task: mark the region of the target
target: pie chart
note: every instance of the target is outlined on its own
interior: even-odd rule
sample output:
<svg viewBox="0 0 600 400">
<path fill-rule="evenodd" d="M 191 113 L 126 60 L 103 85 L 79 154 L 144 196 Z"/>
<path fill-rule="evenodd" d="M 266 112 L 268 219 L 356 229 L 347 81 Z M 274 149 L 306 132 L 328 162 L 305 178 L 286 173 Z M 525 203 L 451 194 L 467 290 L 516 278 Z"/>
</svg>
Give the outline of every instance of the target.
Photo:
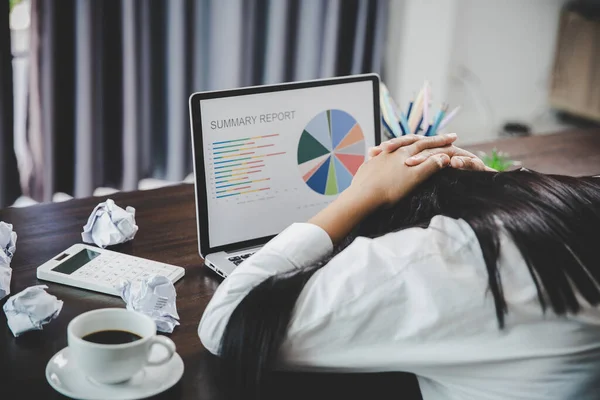
<svg viewBox="0 0 600 400">
<path fill-rule="evenodd" d="M 318 114 L 308 123 L 300 137 L 297 156 L 300 172 L 305 183 L 314 191 L 323 195 L 336 195 L 349 187 L 354 175 L 365 160 L 365 153 L 366 149 L 364 135 L 360 126 L 354 118 L 346 112 L 338 109 L 331 109 Z"/>
</svg>

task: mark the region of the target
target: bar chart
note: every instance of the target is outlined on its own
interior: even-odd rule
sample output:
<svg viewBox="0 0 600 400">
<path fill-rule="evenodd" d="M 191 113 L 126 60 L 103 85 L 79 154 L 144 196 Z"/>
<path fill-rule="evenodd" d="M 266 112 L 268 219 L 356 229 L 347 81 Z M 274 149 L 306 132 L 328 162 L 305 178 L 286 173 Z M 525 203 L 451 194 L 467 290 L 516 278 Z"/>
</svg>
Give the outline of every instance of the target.
<svg viewBox="0 0 600 400">
<path fill-rule="evenodd" d="M 227 198 L 261 192 L 267 192 L 271 189 L 270 182 L 271 178 L 264 173 L 269 161 L 273 157 L 285 155 L 286 151 L 276 151 L 275 141 L 280 134 L 268 134 L 270 135 L 257 136 L 231 140 L 212 142 L 211 153 L 209 157 L 209 166 L 212 166 L 212 186 L 214 198 L 219 199 Z"/>
</svg>

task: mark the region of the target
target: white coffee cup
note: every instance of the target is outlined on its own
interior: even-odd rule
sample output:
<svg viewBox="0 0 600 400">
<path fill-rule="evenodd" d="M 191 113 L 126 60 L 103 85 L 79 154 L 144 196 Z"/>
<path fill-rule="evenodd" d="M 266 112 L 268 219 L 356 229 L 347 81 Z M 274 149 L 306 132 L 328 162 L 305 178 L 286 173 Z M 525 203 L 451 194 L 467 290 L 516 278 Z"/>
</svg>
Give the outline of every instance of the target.
<svg viewBox="0 0 600 400">
<path fill-rule="evenodd" d="M 99 383 L 112 384 L 126 381 L 130 379 L 146 365 L 160 365 L 169 361 L 177 350 L 173 341 L 166 337 L 156 335 L 156 324 L 149 316 L 137 312 L 119 308 L 105 308 L 84 313 L 76 317 L 69 323 L 67 330 L 69 351 L 76 365 L 90 378 Z M 138 335 L 141 339 L 126 343 L 118 344 L 101 344 L 88 341 L 82 338 L 98 331 L 116 330 L 125 331 Z M 154 345 L 162 345 L 167 351 L 167 356 L 157 361 L 148 359 L 151 350 Z"/>
</svg>

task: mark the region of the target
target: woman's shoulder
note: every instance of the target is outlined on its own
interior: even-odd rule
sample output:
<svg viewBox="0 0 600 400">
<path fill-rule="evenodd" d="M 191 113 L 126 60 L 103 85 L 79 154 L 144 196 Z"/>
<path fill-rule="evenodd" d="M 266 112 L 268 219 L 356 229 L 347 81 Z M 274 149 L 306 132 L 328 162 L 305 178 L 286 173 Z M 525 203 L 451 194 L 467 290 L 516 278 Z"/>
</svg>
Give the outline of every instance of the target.
<svg viewBox="0 0 600 400">
<path fill-rule="evenodd" d="M 407 258 L 420 258 L 430 255 L 438 254 L 445 255 L 455 254 L 463 249 L 478 246 L 477 236 L 468 223 L 463 220 L 439 215 L 433 217 L 428 227 L 424 228 L 416 227 L 405 229 L 387 234 L 374 239 L 378 244 L 391 249 L 396 257 Z"/>
<path fill-rule="evenodd" d="M 485 267 L 477 236 L 466 221 L 442 216 L 435 216 L 427 228 L 409 228 L 374 238 L 359 237 L 350 245 L 334 257 L 327 266 L 316 273 L 314 279 L 318 280 L 322 278 L 326 281 L 334 280 L 339 283 L 345 282 L 344 287 L 357 286 L 362 288 L 356 293 L 365 293 L 370 290 L 368 286 L 381 290 L 382 283 L 392 281 L 401 286 L 403 281 L 425 276 L 432 279 L 441 279 L 447 283 L 457 269 L 469 271 L 469 275 L 485 275 Z"/>
<path fill-rule="evenodd" d="M 485 293 L 487 282 L 486 270 L 476 236 L 466 221 L 441 216 L 433 218 L 427 228 L 410 228 L 373 238 L 359 237 L 349 246 L 337 255 L 323 268 L 317 271 L 306 285 L 297 302 L 297 315 L 310 316 L 300 321 L 295 321 L 290 330 L 294 334 L 299 334 L 308 326 L 313 327 L 334 321 L 351 321 L 362 326 L 357 321 L 363 317 L 371 322 L 371 317 L 377 314 L 381 322 L 376 324 L 393 330 L 398 328 L 398 322 L 407 329 L 399 335 L 408 337 L 417 332 L 423 332 L 438 326 L 438 316 L 448 319 L 456 318 L 457 309 L 462 314 L 466 309 L 479 317 L 489 315 L 489 321 L 495 322 L 495 314 L 481 307 L 480 295 Z M 411 312 L 414 310 L 429 310 L 425 314 Z M 391 311 L 396 322 L 388 321 Z M 398 315 L 403 315 L 402 323 L 396 319 Z M 398 333 L 390 331 L 390 337 Z M 402 313 L 408 309 L 411 313 Z"/>
</svg>

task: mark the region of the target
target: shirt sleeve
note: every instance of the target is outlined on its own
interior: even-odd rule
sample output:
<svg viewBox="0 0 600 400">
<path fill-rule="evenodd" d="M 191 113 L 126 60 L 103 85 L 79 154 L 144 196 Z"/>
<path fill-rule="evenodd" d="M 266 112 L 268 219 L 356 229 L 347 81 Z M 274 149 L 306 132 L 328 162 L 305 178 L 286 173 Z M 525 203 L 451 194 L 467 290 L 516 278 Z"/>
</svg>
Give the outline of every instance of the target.
<svg viewBox="0 0 600 400">
<path fill-rule="evenodd" d="M 218 353 L 220 341 L 230 316 L 237 306 L 250 290 L 271 276 L 310 266 L 314 264 L 329 254 L 333 248 L 332 242 L 328 234 L 318 226 L 308 223 L 297 223 L 292 225 L 270 241 L 251 257 L 239 266 L 222 282 L 209 303 L 200 321 L 198 333 L 205 348 L 214 354 Z"/>
</svg>

